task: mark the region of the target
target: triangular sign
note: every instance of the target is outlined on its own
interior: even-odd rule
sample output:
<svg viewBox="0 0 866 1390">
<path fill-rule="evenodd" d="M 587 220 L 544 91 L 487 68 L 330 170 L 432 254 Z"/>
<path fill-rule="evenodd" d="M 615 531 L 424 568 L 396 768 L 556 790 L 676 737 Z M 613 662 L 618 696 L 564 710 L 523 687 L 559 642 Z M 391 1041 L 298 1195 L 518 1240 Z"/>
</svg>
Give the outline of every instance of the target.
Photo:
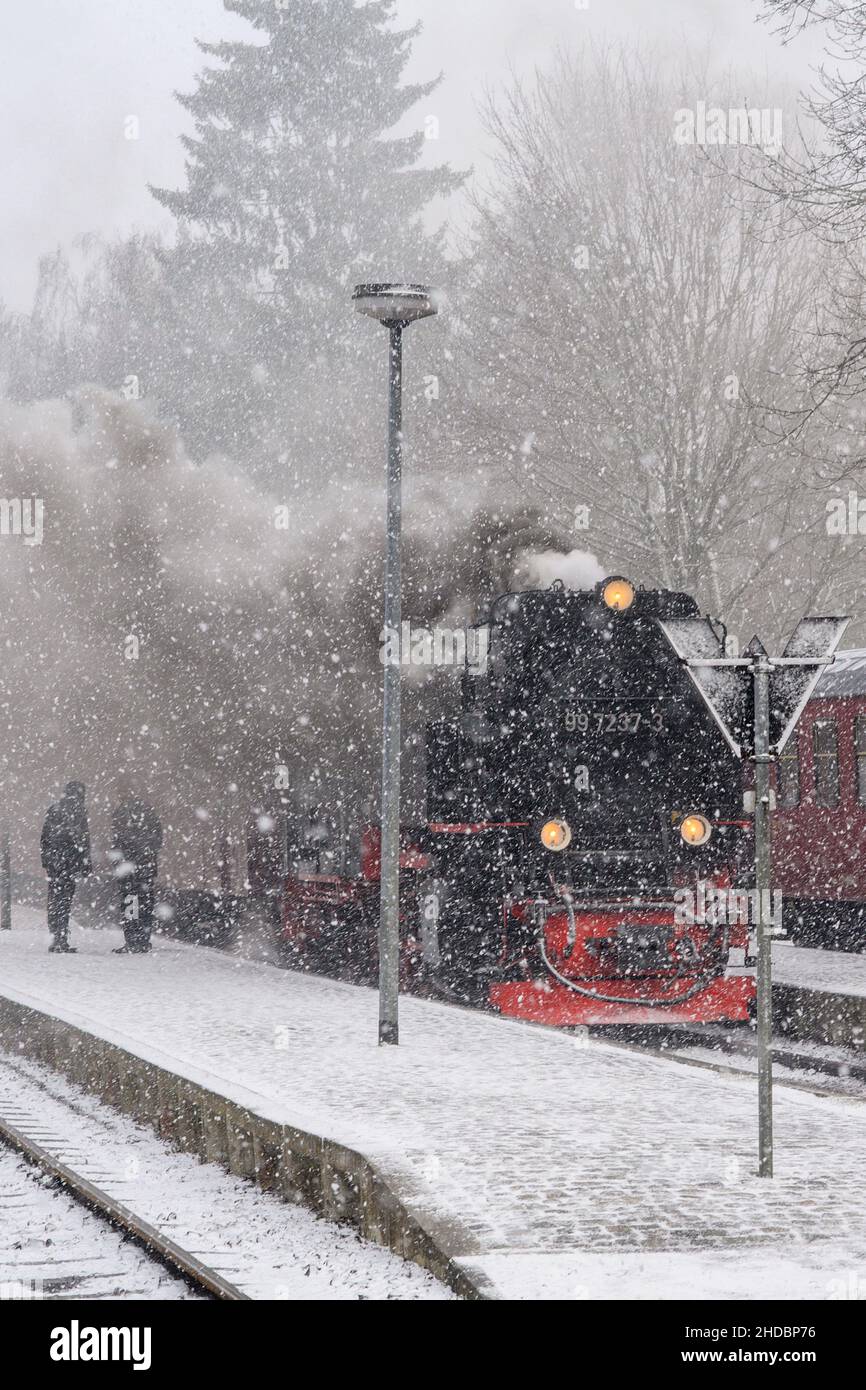
<svg viewBox="0 0 866 1390">
<path fill-rule="evenodd" d="M 743 747 L 751 744 L 751 676 L 747 668 L 731 666 L 702 666 L 699 659 L 718 660 L 725 657 L 723 641 L 706 618 L 690 618 L 673 620 L 659 620 L 659 625 L 676 653 L 687 664 L 685 668 L 695 687 L 735 755 L 742 758 Z"/>
<path fill-rule="evenodd" d="M 762 656 L 767 656 L 768 654 L 763 644 L 757 635 L 753 635 L 745 650 L 744 655 L 751 657 Z"/>
<path fill-rule="evenodd" d="M 781 752 L 794 731 L 803 710 L 827 665 L 812 664 L 803 666 L 776 666 L 770 676 L 770 744 L 775 753 Z M 826 660 L 832 657 L 850 620 L 846 617 L 814 617 L 800 620 L 783 653 L 783 659 Z"/>
<path fill-rule="evenodd" d="M 708 620 L 702 617 L 658 622 L 676 653 L 686 665 L 689 676 L 736 756 L 752 751 L 754 741 L 752 673 L 748 666 L 701 665 L 701 658 L 716 662 L 724 657 L 722 641 Z M 770 697 L 770 747 L 777 754 L 784 748 L 821 674 L 832 657 L 850 620 L 846 617 L 815 617 L 800 620 L 785 649 L 779 665 L 771 658 L 772 669 L 769 677 Z M 745 650 L 744 658 L 768 655 L 759 638 L 754 636 Z"/>
</svg>

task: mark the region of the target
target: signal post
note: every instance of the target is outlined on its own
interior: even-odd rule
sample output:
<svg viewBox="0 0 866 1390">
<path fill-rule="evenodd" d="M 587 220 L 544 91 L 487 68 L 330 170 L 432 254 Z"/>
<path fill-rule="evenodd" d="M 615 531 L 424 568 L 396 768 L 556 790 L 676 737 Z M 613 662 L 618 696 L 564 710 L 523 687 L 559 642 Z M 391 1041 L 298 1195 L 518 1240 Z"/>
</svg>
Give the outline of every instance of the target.
<svg viewBox="0 0 866 1390">
<path fill-rule="evenodd" d="M 771 891 L 772 869 L 770 816 L 771 806 L 770 768 L 788 741 L 824 667 L 832 663 L 849 617 L 813 617 L 800 620 L 781 657 L 770 657 L 760 640 L 754 636 L 741 658 L 718 655 L 722 642 L 708 618 L 663 621 L 659 624 L 736 757 L 754 766 L 754 851 L 756 899 L 758 904 L 757 944 L 758 1155 L 758 1176 L 773 1177 L 772 1016 L 772 952 Z"/>
</svg>

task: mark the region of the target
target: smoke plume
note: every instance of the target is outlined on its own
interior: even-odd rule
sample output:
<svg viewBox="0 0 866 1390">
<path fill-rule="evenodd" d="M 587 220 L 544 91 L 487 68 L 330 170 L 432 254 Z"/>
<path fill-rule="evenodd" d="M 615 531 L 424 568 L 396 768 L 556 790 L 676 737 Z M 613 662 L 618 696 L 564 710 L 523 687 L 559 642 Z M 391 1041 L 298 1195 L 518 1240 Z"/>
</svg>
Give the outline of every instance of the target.
<svg viewBox="0 0 866 1390">
<path fill-rule="evenodd" d="M 3 536 L 0 691 L 4 763 L 4 816 L 12 825 L 16 866 L 37 869 L 38 832 L 47 806 L 70 777 L 86 782 L 97 850 L 105 848 L 106 818 L 121 785 L 132 785 L 153 802 L 166 824 L 167 860 L 178 880 L 199 881 L 210 875 L 214 841 L 228 817 L 267 800 L 280 767 L 288 767 L 291 780 L 354 802 L 375 791 L 382 671 L 380 659 L 383 494 L 361 483 L 336 483 L 303 505 L 267 492 L 225 458 L 193 462 L 174 433 L 144 406 L 90 387 L 71 400 L 0 406 L 0 443 L 5 499 L 40 499 L 43 509 L 43 543 L 34 545 L 8 525 Z M 470 622 L 477 606 L 512 585 L 545 585 L 553 579 L 594 583 L 599 567 L 528 507 L 504 506 L 492 486 L 482 501 L 468 502 L 455 479 L 407 488 L 404 540 L 404 616 L 419 624 Z M 456 696 L 455 677 L 432 673 L 407 693 L 407 724 L 416 728 L 430 710 Z"/>
</svg>

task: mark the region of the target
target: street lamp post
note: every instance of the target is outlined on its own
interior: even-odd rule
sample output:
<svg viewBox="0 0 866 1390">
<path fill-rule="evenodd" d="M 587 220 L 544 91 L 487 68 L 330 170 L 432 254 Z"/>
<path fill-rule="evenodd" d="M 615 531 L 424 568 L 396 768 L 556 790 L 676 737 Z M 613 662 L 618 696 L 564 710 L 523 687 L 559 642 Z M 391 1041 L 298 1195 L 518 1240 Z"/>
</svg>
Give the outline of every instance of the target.
<svg viewBox="0 0 866 1390">
<path fill-rule="evenodd" d="M 0 835 L 0 930 L 12 928 L 10 839 L 8 824 L 4 823 Z"/>
<path fill-rule="evenodd" d="M 428 288 L 420 285 L 367 284 L 357 286 L 352 297 L 356 308 L 389 329 L 389 399 L 388 422 L 386 546 L 384 585 L 384 622 L 386 639 L 401 632 L 401 486 L 402 464 L 402 335 L 407 324 L 437 313 Z M 401 767 L 401 702 L 399 654 L 394 661 L 387 645 L 384 674 L 381 821 L 379 953 L 379 1044 L 398 1044 L 400 793 Z"/>
</svg>

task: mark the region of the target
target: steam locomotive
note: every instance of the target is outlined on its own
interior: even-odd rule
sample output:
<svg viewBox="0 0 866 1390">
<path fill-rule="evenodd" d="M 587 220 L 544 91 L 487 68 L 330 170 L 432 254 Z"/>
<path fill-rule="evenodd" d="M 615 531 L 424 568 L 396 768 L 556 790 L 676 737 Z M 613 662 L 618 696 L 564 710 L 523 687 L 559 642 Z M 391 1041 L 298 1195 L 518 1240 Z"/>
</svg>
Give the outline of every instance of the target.
<svg viewBox="0 0 866 1390">
<path fill-rule="evenodd" d="M 695 600 L 682 592 L 642 589 L 615 575 L 586 592 L 552 588 L 504 594 L 492 604 L 486 622 L 486 668 L 463 671 L 459 710 L 427 727 L 427 818 L 424 826 L 405 829 L 401 855 L 401 985 L 536 1022 L 558 1025 L 746 1021 L 754 1009 L 755 984 L 748 911 L 703 911 L 708 893 L 715 904 L 746 899 L 752 821 L 744 816 L 740 767 L 666 639 L 659 622 L 699 615 Z M 375 978 L 378 907 L 378 831 L 370 825 L 337 853 L 321 843 L 294 862 L 284 883 L 278 938 L 293 962 L 317 969 L 351 968 L 352 978 Z M 718 654 L 724 651 L 724 630 L 717 626 Z"/>
</svg>

